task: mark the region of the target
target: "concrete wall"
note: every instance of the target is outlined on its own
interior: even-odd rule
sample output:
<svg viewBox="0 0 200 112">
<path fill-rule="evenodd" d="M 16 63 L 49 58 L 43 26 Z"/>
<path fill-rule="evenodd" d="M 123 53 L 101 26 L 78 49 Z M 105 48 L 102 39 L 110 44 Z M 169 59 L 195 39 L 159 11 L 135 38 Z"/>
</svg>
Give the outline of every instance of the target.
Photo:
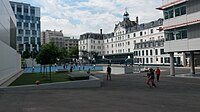
<svg viewBox="0 0 200 112">
<path fill-rule="evenodd" d="M 119 75 L 124 74 L 125 74 L 125 68 L 123 67 L 111 67 L 111 74 Z M 107 73 L 107 66 L 104 66 L 103 69 L 104 70 L 100 72 L 104 73 Z"/>
<path fill-rule="evenodd" d="M 0 0 L 0 40 L 8 45 L 10 45 L 10 28 L 11 30 L 10 26 L 11 28 L 10 24 L 10 20 L 11 18 L 16 26 L 16 21 L 13 11 L 12 13 L 12 9 L 8 1 L 9 0 Z"/>
<path fill-rule="evenodd" d="M 16 74 L 21 71 L 21 55 L 19 54 L 13 49 L 6 44 L 1 41 L 0 42 L 0 52 L 1 50 L 0 59 L 0 85 L 12 77 Z"/>
<path fill-rule="evenodd" d="M 41 89 L 39 90 L 43 89 L 41 90 L 48 89 L 65 89 L 80 88 L 94 88 L 101 87 L 101 80 L 98 78 L 92 76 L 91 75 L 89 80 L 83 80 L 73 81 L 59 82 L 55 83 L 51 83 L 36 85 L 30 85 L 20 86 L 6 87 L 8 88 L 2 87 L 4 88 L 0 87 L 0 89 L 13 89 L 11 90 L 18 89 L 34 90 L 38 90 Z"/>
<path fill-rule="evenodd" d="M 9 1 L 7 0 L 0 0 L 0 53 L 0 86 L 6 81 L 12 77 L 14 76 L 21 71 L 21 56 L 11 47 L 10 42 L 11 44 L 10 40 L 14 38 L 11 38 L 11 34 L 13 36 L 11 33 L 13 32 L 10 30 L 16 27 L 16 21 L 15 16 L 10 5 Z M 16 36 L 15 34 L 14 36 Z"/>
</svg>

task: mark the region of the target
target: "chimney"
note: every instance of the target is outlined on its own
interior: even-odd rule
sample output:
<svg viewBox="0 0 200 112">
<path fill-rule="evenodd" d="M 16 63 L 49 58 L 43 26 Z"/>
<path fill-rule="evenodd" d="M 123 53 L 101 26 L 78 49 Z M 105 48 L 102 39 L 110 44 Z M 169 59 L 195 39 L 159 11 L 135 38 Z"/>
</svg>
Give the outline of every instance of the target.
<svg viewBox="0 0 200 112">
<path fill-rule="evenodd" d="M 136 19 L 136 23 L 139 24 L 139 19 L 137 15 Z"/>
<path fill-rule="evenodd" d="M 102 34 L 102 29 L 100 29 L 100 34 Z"/>
</svg>

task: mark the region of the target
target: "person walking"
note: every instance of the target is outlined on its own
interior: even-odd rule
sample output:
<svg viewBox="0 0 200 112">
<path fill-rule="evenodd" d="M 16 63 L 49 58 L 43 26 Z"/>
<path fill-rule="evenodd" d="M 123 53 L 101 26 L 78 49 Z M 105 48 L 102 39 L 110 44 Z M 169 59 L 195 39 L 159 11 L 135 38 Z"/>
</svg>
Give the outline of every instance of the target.
<svg viewBox="0 0 200 112">
<path fill-rule="evenodd" d="M 110 65 L 108 65 L 107 70 L 107 81 L 109 77 L 111 81 L 111 69 Z"/>
<path fill-rule="evenodd" d="M 149 70 L 148 76 L 148 80 L 147 83 L 151 89 L 152 85 L 153 86 L 156 88 L 156 86 L 154 82 L 154 71 L 151 67 Z M 150 83 L 151 83 L 151 84 L 150 85 Z"/>
<path fill-rule="evenodd" d="M 156 71 L 155 71 L 157 79 L 157 82 L 159 82 L 160 74 L 161 73 L 159 67 L 157 67 Z"/>
</svg>

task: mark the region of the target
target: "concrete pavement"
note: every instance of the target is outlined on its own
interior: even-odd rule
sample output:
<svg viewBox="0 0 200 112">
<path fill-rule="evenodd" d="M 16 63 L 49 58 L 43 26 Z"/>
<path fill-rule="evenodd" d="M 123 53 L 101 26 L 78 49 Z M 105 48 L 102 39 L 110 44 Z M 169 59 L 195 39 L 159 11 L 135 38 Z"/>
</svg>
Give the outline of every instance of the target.
<svg viewBox="0 0 200 112">
<path fill-rule="evenodd" d="M 200 112 L 200 79 L 179 78 L 175 77 L 167 77 L 167 71 L 162 73 L 161 80 L 159 83 L 155 83 L 159 86 L 156 88 L 149 88 L 146 84 L 146 77 L 143 77 L 144 73 L 140 74 L 119 75 L 113 76 L 113 81 L 106 81 L 105 76 L 104 77 L 104 82 L 101 88 L 77 89 L 60 89 L 38 90 L 22 90 L 24 89 L 16 90 L 4 90 L 0 89 L 0 112 Z M 186 72 L 188 70 L 180 70 L 178 73 Z"/>
</svg>

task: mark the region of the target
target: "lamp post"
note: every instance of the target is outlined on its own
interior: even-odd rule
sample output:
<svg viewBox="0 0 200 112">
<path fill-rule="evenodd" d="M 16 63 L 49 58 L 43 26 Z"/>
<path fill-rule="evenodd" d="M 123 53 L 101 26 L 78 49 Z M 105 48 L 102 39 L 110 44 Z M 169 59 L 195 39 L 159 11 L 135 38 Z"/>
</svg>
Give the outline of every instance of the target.
<svg viewBox="0 0 200 112">
<path fill-rule="evenodd" d="M 125 60 L 126 66 L 127 68 L 127 60 L 131 59 L 130 58 L 130 56 L 127 56 L 129 57 Z"/>
<path fill-rule="evenodd" d="M 109 63 L 111 67 L 111 59 L 108 59 L 104 57 L 106 56 L 102 56 L 102 59 L 108 60 L 108 65 Z"/>
<path fill-rule="evenodd" d="M 34 49 L 36 47 L 32 47 L 32 74 L 34 70 L 34 62 L 33 64 L 34 59 L 33 55 Z"/>
</svg>

